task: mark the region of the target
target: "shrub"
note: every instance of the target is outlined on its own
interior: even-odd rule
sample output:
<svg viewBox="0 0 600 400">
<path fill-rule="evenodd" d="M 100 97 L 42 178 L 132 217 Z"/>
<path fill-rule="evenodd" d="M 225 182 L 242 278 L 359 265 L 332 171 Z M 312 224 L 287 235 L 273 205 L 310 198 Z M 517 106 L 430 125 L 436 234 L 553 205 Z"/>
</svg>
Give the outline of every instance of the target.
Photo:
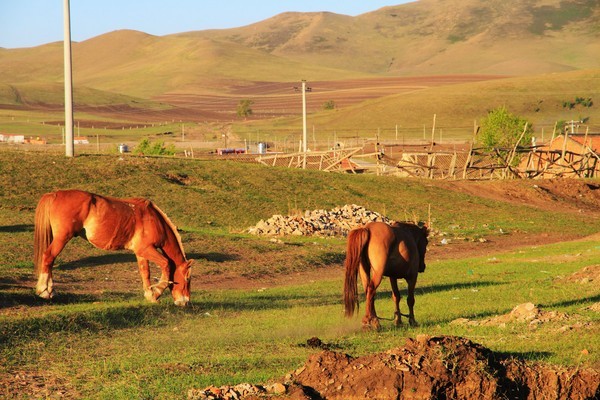
<svg viewBox="0 0 600 400">
<path fill-rule="evenodd" d="M 135 148 L 134 153 L 142 155 L 175 155 L 175 148 L 173 144 L 168 145 L 170 146 L 165 146 L 164 142 L 152 142 L 147 138 L 143 138 Z"/>
<path fill-rule="evenodd" d="M 481 126 L 478 138 L 478 143 L 487 151 L 497 150 L 500 156 L 504 157 L 510 153 L 521 137 L 520 145 L 529 144 L 533 135 L 533 128 L 526 120 L 522 118 L 509 113 L 506 107 L 500 107 L 489 112 L 487 116 L 481 120 L 480 125 Z M 519 161 L 516 157 L 515 162 Z"/>
<path fill-rule="evenodd" d="M 326 110 L 331 110 L 335 109 L 335 102 L 332 100 L 327 100 L 323 105 L 323 109 Z"/>
</svg>

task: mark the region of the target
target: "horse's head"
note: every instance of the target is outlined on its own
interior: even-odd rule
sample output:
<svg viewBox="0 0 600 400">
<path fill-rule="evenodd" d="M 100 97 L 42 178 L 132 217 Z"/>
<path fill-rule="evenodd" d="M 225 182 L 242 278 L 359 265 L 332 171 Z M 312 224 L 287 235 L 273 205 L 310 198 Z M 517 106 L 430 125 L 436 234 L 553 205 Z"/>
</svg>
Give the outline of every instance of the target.
<svg viewBox="0 0 600 400">
<path fill-rule="evenodd" d="M 189 303 L 191 294 L 191 265 L 194 260 L 188 260 L 181 264 L 176 267 L 173 277 L 173 284 L 171 292 L 174 300 L 175 304 L 179 306 L 185 306 Z"/>
<path fill-rule="evenodd" d="M 426 224 L 419 228 L 420 232 L 417 236 L 417 245 L 419 253 L 419 272 L 424 272 L 426 267 L 425 260 L 425 256 L 427 249 L 428 241 L 429 229 Z"/>
</svg>

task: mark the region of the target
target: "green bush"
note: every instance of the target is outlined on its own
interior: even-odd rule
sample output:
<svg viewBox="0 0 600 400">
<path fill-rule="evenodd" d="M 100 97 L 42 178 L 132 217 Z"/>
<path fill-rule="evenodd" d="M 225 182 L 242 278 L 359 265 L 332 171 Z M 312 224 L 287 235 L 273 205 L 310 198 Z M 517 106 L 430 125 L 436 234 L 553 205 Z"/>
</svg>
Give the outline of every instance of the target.
<svg viewBox="0 0 600 400">
<path fill-rule="evenodd" d="M 532 125 L 522 118 L 512 114 L 503 106 L 489 112 L 487 116 L 480 121 L 480 132 L 478 136 L 478 143 L 487 150 L 491 150 L 495 148 L 513 148 L 523 133 L 520 144 L 526 144 L 530 142 L 533 132 Z"/>
<path fill-rule="evenodd" d="M 323 109 L 326 110 L 331 110 L 335 109 L 336 106 L 334 101 L 333 100 L 329 100 L 323 104 Z"/>
<path fill-rule="evenodd" d="M 523 146 L 530 144 L 533 134 L 533 127 L 524 119 L 518 116 L 512 114 L 503 106 L 489 112 L 487 116 L 480 121 L 480 132 L 478 138 L 478 142 L 486 151 L 490 152 L 496 150 L 501 158 L 505 159 L 515 146 L 520 139 L 519 145 Z M 514 158 L 513 163 L 518 163 L 518 157 Z"/>
<path fill-rule="evenodd" d="M 134 153 L 142 155 L 175 155 L 175 148 L 173 144 L 165 146 L 164 142 L 152 142 L 147 138 L 143 138 L 135 148 Z"/>
</svg>

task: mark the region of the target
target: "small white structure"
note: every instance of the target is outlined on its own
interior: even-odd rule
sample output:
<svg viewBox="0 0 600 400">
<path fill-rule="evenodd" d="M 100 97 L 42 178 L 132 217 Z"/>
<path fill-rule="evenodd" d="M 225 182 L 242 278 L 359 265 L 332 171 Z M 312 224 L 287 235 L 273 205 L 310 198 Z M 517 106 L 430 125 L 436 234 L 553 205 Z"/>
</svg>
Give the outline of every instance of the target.
<svg viewBox="0 0 600 400">
<path fill-rule="evenodd" d="M 25 136 L 23 135 L 16 135 L 0 134 L 0 142 L 15 143 L 25 143 Z"/>
<path fill-rule="evenodd" d="M 74 140 L 74 144 L 89 144 L 87 137 L 75 137 Z"/>
</svg>

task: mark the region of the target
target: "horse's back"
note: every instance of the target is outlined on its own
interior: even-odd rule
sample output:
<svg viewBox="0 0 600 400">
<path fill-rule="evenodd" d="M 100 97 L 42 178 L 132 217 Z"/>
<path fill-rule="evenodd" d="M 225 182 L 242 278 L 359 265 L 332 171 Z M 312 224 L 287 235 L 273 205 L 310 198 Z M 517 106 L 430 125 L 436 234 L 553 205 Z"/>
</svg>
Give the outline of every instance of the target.
<svg viewBox="0 0 600 400">
<path fill-rule="evenodd" d="M 369 258 L 384 268 L 384 275 L 397 278 L 407 278 L 415 275 L 418 267 L 418 251 L 411 224 L 397 223 L 399 224 L 390 225 L 383 222 L 373 222 L 366 225 L 371 233 L 371 240 L 369 244 Z"/>
<path fill-rule="evenodd" d="M 79 190 L 60 190 L 54 192 L 48 193 L 43 196 L 40 202 L 44 201 L 48 203 L 49 216 L 53 230 L 65 230 L 70 232 L 80 230 L 85 219 L 88 213 L 92 194 Z"/>
<path fill-rule="evenodd" d="M 371 266 L 376 270 L 384 270 L 388 261 L 388 255 L 390 254 L 390 250 L 394 244 L 394 233 L 391 227 L 385 223 L 376 221 L 378 222 L 369 222 L 365 227 L 369 232 L 370 236 L 367 251 Z"/>
</svg>

